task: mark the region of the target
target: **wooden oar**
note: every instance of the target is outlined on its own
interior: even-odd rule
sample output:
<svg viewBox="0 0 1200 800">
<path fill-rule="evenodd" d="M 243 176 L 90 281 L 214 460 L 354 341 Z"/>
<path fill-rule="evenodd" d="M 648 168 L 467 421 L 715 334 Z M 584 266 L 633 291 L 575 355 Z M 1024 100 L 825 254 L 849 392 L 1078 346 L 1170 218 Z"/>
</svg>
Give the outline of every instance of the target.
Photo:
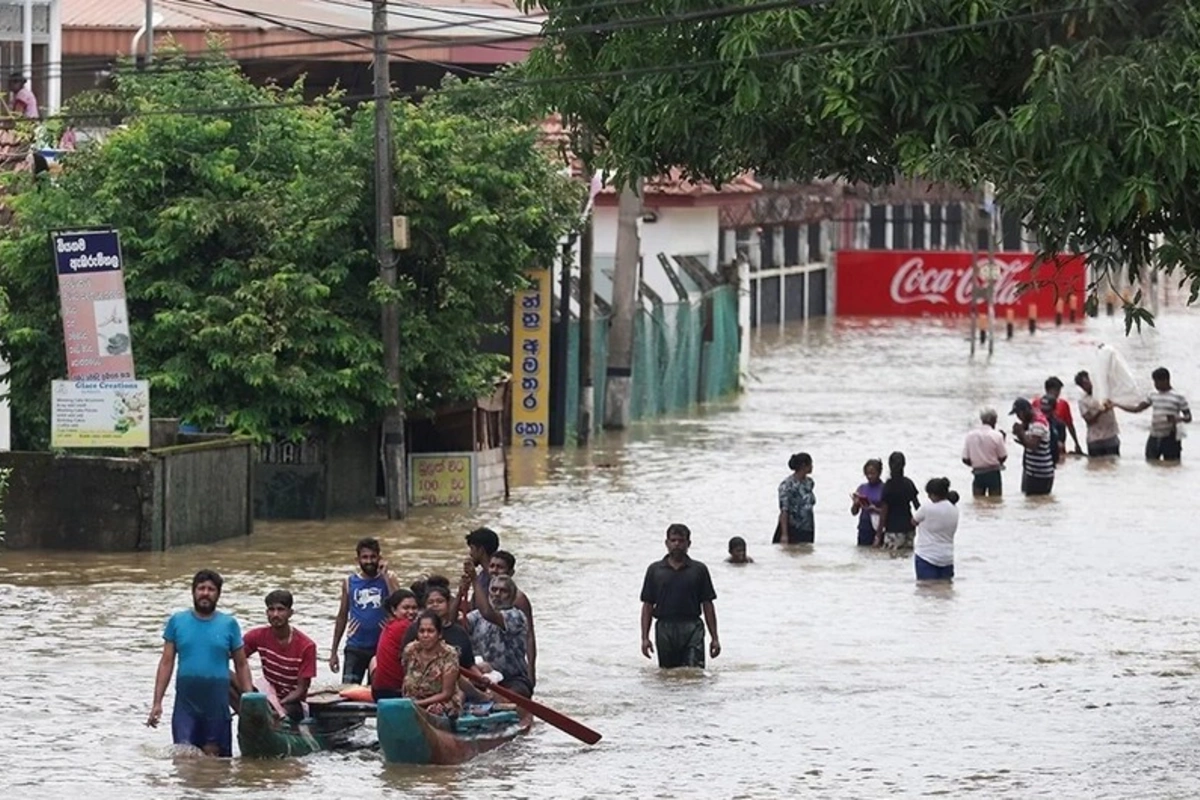
<svg viewBox="0 0 1200 800">
<path fill-rule="evenodd" d="M 555 710 L 498 685 L 487 681 L 477 670 L 464 668 L 459 672 L 471 681 L 488 688 L 505 699 L 555 727 L 589 745 L 594 745 L 602 738 L 601 734 Z"/>
</svg>

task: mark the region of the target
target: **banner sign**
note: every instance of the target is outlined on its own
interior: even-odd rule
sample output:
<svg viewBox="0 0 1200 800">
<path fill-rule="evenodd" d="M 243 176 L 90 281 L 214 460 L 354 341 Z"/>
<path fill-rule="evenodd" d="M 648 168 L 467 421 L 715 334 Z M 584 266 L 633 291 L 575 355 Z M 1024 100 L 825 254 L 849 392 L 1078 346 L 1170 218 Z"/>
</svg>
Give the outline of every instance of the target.
<svg viewBox="0 0 1200 800">
<path fill-rule="evenodd" d="M 149 381 L 52 381 L 52 411 L 51 444 L 52 448 L 149 448 L 150 442 Z"/>
<path fill-rule="evenodd" d="M 515 293 L 512 332 L 512 347 L 513 383 L 511 416 L 513 424 L 513 444 L 524 447 L 543 447 L 547 446 L 550 400 L 550 334 L 552 294 L 550 269 L 532 269 L 527 272 L 531 287 Z"/>
<path fill-rule="evenodd" d="M 927 251 L 843 250 L 836 253 L 836 309 L 838 315 L 885 316 L 952 316 L 969 314 L 972 308 L 973 286 L 972 253 L 964 251 Z M 1057 301 L 1075 293 L 1082 305 L 1086 287 L 1085 265 L 1081 256 L 1061 256 L 1034 266 L 1035 253 L 997 253 L 991 262 L 986 253 L 979 255 L 978 310 L 985 308 L 987 279 L 995 278 L 995 304 L 999 315 L 1012 308 L 1019 317 L 1025 317 L 1033 307 L 1037 317 L 1053 317 Z"/>
<path fill-rule="evenodd" d="M 52 231 L 51 242 L 58 279 L 68 377 L 74 380 L 133 380 L 135 376 L 119 239 L 116 230 Z"/>
<path fill-rule="evenodd" d="M 471 506 L 476 505 L 475 464 L 473 453 L 422 453 L 409 455 L 409 498 L 412 505 L 447 506 Z"/>
</svg>

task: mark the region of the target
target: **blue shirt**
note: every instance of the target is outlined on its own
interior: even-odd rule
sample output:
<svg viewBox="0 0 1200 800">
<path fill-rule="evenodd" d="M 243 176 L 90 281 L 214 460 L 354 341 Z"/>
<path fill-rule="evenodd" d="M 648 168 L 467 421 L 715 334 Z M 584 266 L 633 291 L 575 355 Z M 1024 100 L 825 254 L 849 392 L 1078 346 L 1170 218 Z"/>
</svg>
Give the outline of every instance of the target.
<svg viewBox="0 0 1200 800">
<path fill-rule="evenodd" d="M 198 617 L 191 609 L 173 614 L 167 622 L 163 634 L 164 640 L 175 645 L 178 661 L 175 703 L 175 713 L 185 712 L 195 717 L 210 719 L 228 719 L 230 715 L 228 694 L 229 686 L 229 663 L 233 652 L 244 647 L 239 625 L 233 617 L 222 612 L 216 612 L 207 619 Z"/>
<path fill-rule="evenodd" d="M 376 649 L 382 628 L 387 619 L 384 601 L 389 593 L 387 580 L 382 574 L 368 579 L 354 572 L 348 579 L 348 619 L 356 626 L 346 642 L 348 648 L 372 651 Z"/>
</svg>

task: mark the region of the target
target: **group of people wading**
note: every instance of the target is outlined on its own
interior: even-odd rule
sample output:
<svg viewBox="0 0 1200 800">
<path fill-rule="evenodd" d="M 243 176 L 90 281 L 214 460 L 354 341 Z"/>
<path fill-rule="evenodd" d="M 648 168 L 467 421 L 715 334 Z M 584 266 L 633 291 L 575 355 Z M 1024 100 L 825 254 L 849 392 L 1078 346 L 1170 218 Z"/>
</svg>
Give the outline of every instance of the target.
<svg viewBox="0 0 1200 800">
<path fill-rule="evenodd" d="M 870 458 L 863 466 L 864 481 L 851 495 L 850 514 L 857 516 L 857 545 L 880 548 L 896 554 L 912 550 L 917 580 L 953 580 L 953 553 L 959 515 L 956 505 L 959 498 L 946 477 L 932 478 L 924 486 L 928 502 L 922 505 L 917 487 L 905 474 L 906 458 L 902 452 L 893 452 L 888 459 L 889 478 L 882 480 L 883 463 Z M 1151 461 L 1178 462 L 1181 456 L 1182 424 L 1193 419 L 1186 398 L 1172 388 L 1169 370 L 1159 366 L 1151 375 L 1155 390 L 1138 403 L 1125 404 L 1094 398 L 1091 376 L 1084 370 L 1076 374 L 1075 381 L 1082 393 L 1078 408 L 1087 426 L 1087 456 L 1092 457 L 1120 456 L 1120 442 L 1115 407 L 1134 414 L 1151 408 L 1153 413 L 1144 455 Z M 1075 454 L 1084 455 L 1067 400 L 1062 397 L 1063 381 L 1053 376 L 1044 381 L 1044 394 L 1031 399 L 1017 398 L 1011 406 L 1013 440 L 1023 448 L 1021 490 L 1026 496 L 1047 495 L 1052 491 L 1056 468 L 1066 457 L 1068 435 L 1073 440 Z M 813 460 L 809 453 L 799 452 L 788 458 L 789 474 L 778 487 L 778 517 L 773 542 L 781 545 L 815 542 Z M 996 429 L 998 418 L 994 409 L 981 410 L 981 425 L 966 434 L 961 459 L 973 472 L 972 491 L 976 497 L 1002 495 L 1002 474 L 1007 462 L 1006 434 Z"/>
<path fill-rule="evenodd" d="M 914 566 L 918 580 L 949 580 L 953 578 L 953 543 L 958 524 L 958 493 L 950 488 L 950 479 L 942 477 L 930 479 L 925 488 L 928 503 L 922 505 L 917 487 L 905 474 L 906 456 L 897 450 L 888 458 L 889 478 L 882 480 L 883 464 L 879 459 L 869 459 L 863 466 L 864 481 L 850 495 L 850 513 L 857 517 L 857 544 L 862 547 L 880 548 L 896 555 L 912 550 L 914 554 Z M 779 511 L 773 544 L 813 543 L 815 539 L 813 461 L 810 454 L 802 452 L 790 456 L 787 467 L 793 471 L 780 484 L 778 490 Z"/>
<path fill-rule="evenodd" d="M 404 589 L 389 569 L 376 538 L 364 538 L 356 544 L 357 569 L 342 580 L 329 666 L 347 685 L 368 682 L 371 700 L 406 696 L 430 713 L 456 717 L 466 702 L 490 702 L 490 684 L 530 698 L 536 684 L 536 644 L 531 603 L 512 579 L 516 558 L 500 548 L 496 532 L 480 527 L 466 535 L 468 551 L 456 592 L 447 578 L 436 575 L 423 577 Z M 291 624 L 293 595 L 282 588 L 265 595 L 267 624 L 242 634 L 236 618 L 216 609 L 223 586 L 223 577 L 211 570 L 200 570 L 192 580 L 193 608 L 174 613 L 166 623 L 148 725 L 156 728 L 162 716 L 162 701 L 179 661 L 171 726 L 174 744 L 195 746 L 208 754 L 229 757 L 232 753 L 232 715 L 243 692 L 255 691 L 247 657 L 259 653 L 266 692 L 278 715 L 298 723 L 308 715 L 304 704 L 317 673 L 317 648 L 312 639 Z"/>
</svg>

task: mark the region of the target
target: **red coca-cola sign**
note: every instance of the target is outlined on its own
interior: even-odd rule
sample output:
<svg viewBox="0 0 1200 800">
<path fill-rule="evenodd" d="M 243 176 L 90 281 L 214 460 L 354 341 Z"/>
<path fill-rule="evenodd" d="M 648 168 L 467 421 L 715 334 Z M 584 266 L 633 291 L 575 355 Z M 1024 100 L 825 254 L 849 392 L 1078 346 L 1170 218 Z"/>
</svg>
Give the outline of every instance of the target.
<svg viewBox="0 0 1200 800">
<path fill-rule="evenodd" d="M 836 253 L 836 312 L 840 315 L 899 316 L 946 316 L 966 314 L 971 311 L 975 274 L 972 269 L 973 253 L 962 251 L 907 251 L 849 250 Z M 986 253 L 978 256 L 978 285 L 982 290 L 993 277 L 997 312 L 1003 314 L 1010 308 L 1023 318 L 1034 305 L 1038 317 L 1054 316 L 1057 301 L 1075 294 L 1082 309 L 1085 286 L 1085 266 L 1080 256 L 1062 256 L 1034 265 L 1036 255 L 1029 253 L 998 253 L 990 260 Z"/>
</svg>

